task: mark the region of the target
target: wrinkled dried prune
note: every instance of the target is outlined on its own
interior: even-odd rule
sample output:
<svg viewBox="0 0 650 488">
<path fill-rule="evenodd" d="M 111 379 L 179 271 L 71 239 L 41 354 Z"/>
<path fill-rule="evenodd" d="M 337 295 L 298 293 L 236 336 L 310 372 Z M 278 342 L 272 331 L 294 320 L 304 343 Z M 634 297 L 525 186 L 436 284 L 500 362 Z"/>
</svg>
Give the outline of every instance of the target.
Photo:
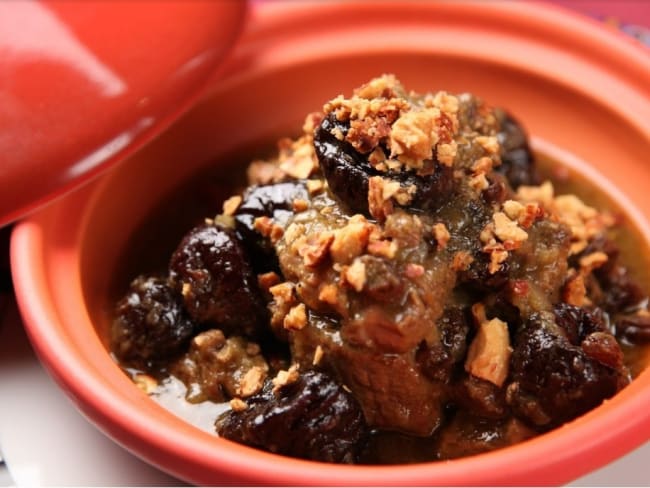
<svg viewBox="0 0 650 488">
<path fill-rule="evenodd" d="M 630 314 L 617 317 L 615 321 L 617 334 L 628 341 L 635 344 L 650 343 L 650 315 L 642 314 Z"/>
<path fill-rule="evenodd" d="M 605 310 L 612 314 L 625 311 L 629 309 L 638 307 L 641 302 L 647 298 L 640 286 L 636 282 L 629 274 L 627 268 L 616 264 L 607 271 L 594 270 L 594 273 L 604 293 L 604 302 L 602 305 Z"/>
<path fill-rule="evenodd" d="M 416 358 L 424 374 L 431 379 L 448 383 L 452 378 L 452 369 L 464 358 L 467 347 L 467 336 L 470 328 L 465 310 L 459 307 L 451 307 L 446 310 L 437 325 L 440 332 L 440 343 L 430 346 L 421 346 L 416 354 Z"/>
<path fill-rule="evenodd" d="M 453 168 L 443 165 L 437 164 L 434 171 L 427 175 L 419 175 L 412 171 L 393 171 L 381 172 L 373 168 L 369 163 L 366 156 L 356 151 L 349 142 L 339 140 L 331 131 L 336 130 L 345 135 L 349 129 L 349 123 L 338 120 L 333 113 L 325 117 L 314 133 L 314 145 L 321 169 L 332 192 L 354 213 L 362 213 L 368 216 L 368 179 L 373 176 L 380 176 L 397 181 L 404 187 L 415 185 L 416 190 L 411 201 L 406 207 L 425 211 L 433 209 L 449 199 L 454 190 Z"/>
<path fill-rule="evenodd" d="M 542 427 L 552 427 L 570 420 L 597 406 L 605 399 L 615 394 L 625 381 L 620 372 L 587 355 L 580 347 L 571 344 L 555 321 L 553 314 L 540 313 L 533 315 L 517 334 L 511 361 L 511 377 L 513 381 L 508 388 L 507 401 L 517 416 Z"/>
<path fill-rule="evenodd" d="M 496 272 L 491 273 L 489 269 L 490 261 L 490 256 L 479 250 L 473 254 L 473 260 L 467 269 L 461 270 L 458 275 L 458 281 L 472 291 L 482 293 L 492 292 L 497 291 L 502 288 L 508 283 L 510 266 L 509 261 L 504 261 Z"/>
<path fill-rule="evenodd" d="M 195 326 L 183 310 L 181 298 L 171 286 L 166 278 L 151 276 L 138 276 L 130 285 L 129 292 L 117 303 L 115 319 L 112 324 L 111 335 L 112 350 L 121 360 L 138 362 L 140 366 L 146 367 L 148 362 L 170 358 L 180 352 L 187 343 L 194 332 Z"/>
<path fill-rule="evenodd" d="M 284 385 L 275 391 L 272 382 L 268 381 L 260 393 L 246 399 L 247 407 L 244 411 L 227 411 L 216 420 L 216 429 L 218 434 L 228 439 L 279 454 L 327 462 L 351 463 L 355 461 L 367 436 L 367 429 L 361 409 L 353 396 L 323 372 L 308 371 L 301 374 L 295 382 Z"/>
<path fill-rule="evenodd" d="M 252 186 L 246 189 L 242 196 L 242 201 L 235 213 L 236 230 L 241 237 L 243 243 L 247 250 L 255 272 L 278 271 L 278 262 L 274 247 L 268 238 L 264 237 L 254 229 L 254 223 L 256 218 L 265 216 L 273 219 L 274 223 L 284 227 L 289 218 L 293 215 L 292 206 L 295 199 L 308 200 L 308 192 L 303 181 L 294 181 L 266 185 Z"/>
<path fill-rule="evenodd" d="M 607 330 L 605 320 L 599 308 L 592 311 L 565 303 L 559 303 L 555 305 L 554 310 L 556 323 L 565 331 L 570 342 L 574 345 L 579 345 L 584 338 L 588 335 L 595 332 L 603 332 Z"/>
<path fill-rule="evenodd" d="M 502 164 L 496 168 L 496 171 L 506 176 L 511 186 L 515 189 L 522 185 L 537 185 L 541 182 L 536 167 L 533 155 L 528 145 L 528 141 L 527 136 L 522 126 L 510 115 L 500 110 L 496 110 L 495 112 L 500 122 L 500 130 L 496 136 L 501 146 L 501 156 Z"/>
<path fill-rule="evenodd" d="M 620 249 L 614 241 L 605 237 L 600 237 L 591 241 L 585 249 L 571 259 L 571 263 L 574 267 L 578 267 L 581 258 L 595 252 L 604 252 L 608 258 L 602 266 L 594 270 L 593 274 L 602 290 L 602 296 L 598 304 L 606 311 L 611 314 L 625 312 L 638 307 L 647 297 L 639 285 L 629 274 L 627 268 L 619 264 Z"/>
<path fill-rule="evenodd" d="M 206 224 L 194 228 L 186 234 L 173 254 L 170 261 L 170 274 L 178 290 L 182 294 L 186 310 L 193 319 L 201 324 L 220 327 L 226 334 L 237 333 L 252 336 L 260 335 L 262 329 L 267 322 L 268 313 L 249 262 L 242 246 L 234 230 L 224 227 Z"/>
</svg>

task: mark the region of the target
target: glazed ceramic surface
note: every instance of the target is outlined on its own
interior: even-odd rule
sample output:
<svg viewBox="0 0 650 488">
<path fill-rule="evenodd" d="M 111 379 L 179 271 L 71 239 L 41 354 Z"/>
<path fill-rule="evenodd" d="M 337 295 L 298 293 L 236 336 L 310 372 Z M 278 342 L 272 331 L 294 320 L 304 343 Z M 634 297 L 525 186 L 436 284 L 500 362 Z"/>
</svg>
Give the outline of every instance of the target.
<svg viewBox="0 0 650 488">
<path fill-rule="evenodd" d="M 163 129 L 180 113 L 192 104 L 241 29 L 247 5 L 241 0 L 157 1 L 10 1 L 0 2 L 0 204 L 0 225 L 10 222 L 36 206 L 68 190 L 134 150 Z"/>
<path fill-rule="evenodd" d="M 257 5 L 243 38 L 204 100 L 154 142 L 98 180 L 55 203 L 18 226 L 12 240 L 12 260 L 18 300 L 30 339 L 44 364 L 85 415 L 105 433 L 147 461 L 176 476 L 195 483 L 280 484 L 464 485 L 561 484 L 599 467 L 646 441 L 650 427 L 650 371 L 645 371 L 626 389 L 592 412 L 548 434 L 499 451 L 443 463 L 375 467 L 326 465 L 276 456 L 219 439 L 188 424 L 161 407 L 136 388 L 111 359 L 104 345 L 117 274 L 135 245 L 155 252 L 171 234 L 182 235 L 171 216 L 185 209 L 177 207 L 142 231 L 148 216 L 182 184 L 207 165 L 224 165 L 227 153 L 243 148 L 252 153 L 258 142 L 298 132 L 305 114 L 322 106 L 323 102 L 382 72 L 394 72 L 406 86 L 418 90 L 471 91 L 511 111 L 532 132 L 534 147 L 573 167 L 618 199 L 649 241 L 650 202 L 646 184 L 650 177 L 647 154 L 650 143 L 650 66 L 646 52 L 621 37 L 583 19 L 553 8 L 509 2 L 381 4 L 333 4 L 289 2 Z"/>
</svg>

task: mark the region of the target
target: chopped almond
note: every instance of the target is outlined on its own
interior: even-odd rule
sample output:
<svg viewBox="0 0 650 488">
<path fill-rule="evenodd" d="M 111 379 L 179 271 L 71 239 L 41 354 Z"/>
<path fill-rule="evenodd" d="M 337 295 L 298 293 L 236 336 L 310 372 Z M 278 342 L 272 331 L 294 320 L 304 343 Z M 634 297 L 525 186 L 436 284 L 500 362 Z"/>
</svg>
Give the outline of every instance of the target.
<svg viewBox="0 0 650 488">
<path fill-rule="evenodd" d="M 601 251 L 597 251 L 599 252 L 594 252 L 580 258 L 579 262 L 581 269 L 582 273 L 588 273 L 592 270 L 600 267 L 605 264 L 608 260 L 607 254 Z"/>
<path fill-rule="evenodd" d="M 258 284 L 262 290 L 269 290 L 271 287 L 280 283 L 280 275 L 272 271 L 258 275 Z"/>
<path fill-rule="evenodd" d="M 325 185 L 324 184 L 323 180 L 313 179 L 309 180 L 307 180 L 306 184 L 307 190 L 310 195 L 314 195 L 318 193 L 323 190 Z"/>
<path fill-rule="evenodd" d="M 323 233 L 309 236 L 305 241 L 298 249 L 298 253 L 303 259 L 305 266 L 314 267 L 320 264 L 327 256 L 335 237 L 331 232 L 325 232 Z"/>
<path fill-rule="evenodd" d="M 453 257 L 452 265 L 451 266 L 453 270 L 458 271 L 466 271 L 470 266 L 474 260 L 474 259 L 470 253 L 465 251 L 460 251 L 455 253 Z"/>
<path fill-rule="evenodd" d="M 470 346 L 465 364 L 465 370 L 472 375 L 492 383 L 499 387 L 503 385 L 508 375 L 510 357 L 512 353 L 507 324 L 496 318 L 485 322 L 479 326 L 477 333 Z"/>
<path fill-rule="evenodd" d="M 436 151 L 437 160 L 442 164 L 449 167 L 453 166 L 453 163 L 457 153 L 457 146 L 455 141 L 452 141 L 448 143 L 441 143 L 437 145 L 437 153 Z"/>
<path fill-rule="evenodd" d="M 386 200 L 383 198 L 384 192 L 384 179 L 379 176 L 371 176 L 368 181 L 368 201 L 369 211 L 372 216 L 379 221 L 383 222 L 387 215 L 391 214 L 393 210 L 393 206 L 390 200 Z"/>
<path fill-rule="evenodd" d="M 475 139 L 478 144 L 490 155 L 494 155 L 498 154 L 500 150 L 500 146 L 496 137 L 494 136 L 477 136 Z"/>
<path fill-rule="evenodd" d="M 285 316 L 283 324 L 285 329 L 294 330 L 300 330 L 307 325 L 307 319 L 306 308 L 303 303 L 299 303 L 299 304 L 291 308 L 288 314 Z"/>
<path fill-rule="evenodd" d="M 364 263 L 359 259 L 355 259 L 353 263 L 346 269 L 344 275 L 346 280 L 352 287 L 355 291 L 360 292 L 362 291 L 365 285 L 366 281 L 366 268 Z"/>
<path fill-rule="evenodd" d="M 253 228 L 264 237 L 269 237 L 273 229 L 273 222 L 271 218 L 267 216 L 262 216 L 254 219 L 253 224 Z"/>
<path fill-rule="evenodd" d="M 413 279 L 418 278 L 424 275 L 425 271 L 424 267 L 421 265 L 413 263 L 407 263 L 405 270 L 405 274 L 408 278 Z"/>
<path fill-rule="evenodd" d="M 315 350 L 312 362 L 312 365 L 316 366 L 319 365 L 323 357 L 324 353 L 322 347 L 318 345 Z"/>
<path fill-rule="evenodd" d="M 242 397 L 245 398 L 259 392 L 262 388 L 266 375 L 266 371 L 262 368 L 258 366 L 254 366 L 247 371 L 241 379 L 237 390 L 237 394 Z"/>
<path fill-rule="evenodd" d="M 149 395 L 153 393 L 156 389 L 158 385 L 157 380 L 150 376 L 146 374 L 138 374 L 133 377 L 134 383 L 140 390 Z"/>
<path fill-rule="evenodd" d="M 349 263 L 356 257 L 363 253 L 368 243 L 371 227 L 365 218 L 361 215 L 354 215 L 345 226 L 335 231 L 333 240 L 329 249 L 330 254 L 335 262 L 342 263 Z"/>
<path fill-rule="evenodd" d="M 236 412 L 239 412 L 244 411 L 248 408 L 248 404 L 246 402 L 239 398 L 232 398 L 229 403 L 232 410 Z"/>
<path fill-rule="evenodd" d="M 234 215 L 236 211 L 240 206 L 242 201 L 242 196 L 236 195 L 225 200 L 222 207 L 224 215 L 230 216 Z"/>
<path fill-rule="evenodd" d="M 284 303 L 293 303 L 295 299 L 294 298 L 294 285 L 290 282 L 284 282 L 270 287 L 269 290 L 275 301 L 280 301 Z"/>
<path fill-rule="evenodd" d="M 277 373 L 276 377 L 272 379 L 272 383 L 274 386 L 273 391 L 276 392 L 282 387 L 286 385 L 294 383 L 298 380 L 299 376 L 299 368 L 298 364 L 294 364 L 287 370 L 281 370 Z"/>
<path fill-rule="evenodd" d="M 588 303 L 586 287 L 583 274 L 579 273 L 575 273 L 571 276 L 570 276 L 564 286 L 562 293 L 563 300 L 570 305 L 581 307 Z"/>
<path fill-rule="evenodd" d="M 409 167 L 414 168 L 420 168 L 424 160 L 433 158 L 433 147 L 438 143 L 438 137 L 435 122 L 440 114 L 440 110 L 435 108 L 428 108 L 430 109 L 408 111 L 402 114 L 393 124 L 390 136 L 390 144 L 391 156 L 396 156 Z"/>
<path fill-rule="evenodd" d="M 294 212 L 294 213 L 298 213 L 303 212 L 309 208 L 309 203 L 307 200 L 301 199 L 295 199 L 292 203 L 292 208 Z"/>
<path fill-rule="evenodd" d="M 382 257 L 389 259 L 393 259 L 397 252 L 397 244 L 395 241 L 381 240 L 370 240 L 368 244 L 367 249 L 368 253 L 375 256 Z"/>
<path fill-rule="evenodd" d="M 527 240 L 528 236 L 527 232 L 520 228 L 516 222 L 512 220 L 503 212 L 497 212 L 493 214 L 494 229 L 494 233 L 502 242 L 511 241 L 516 244 Z"/>
</svg>

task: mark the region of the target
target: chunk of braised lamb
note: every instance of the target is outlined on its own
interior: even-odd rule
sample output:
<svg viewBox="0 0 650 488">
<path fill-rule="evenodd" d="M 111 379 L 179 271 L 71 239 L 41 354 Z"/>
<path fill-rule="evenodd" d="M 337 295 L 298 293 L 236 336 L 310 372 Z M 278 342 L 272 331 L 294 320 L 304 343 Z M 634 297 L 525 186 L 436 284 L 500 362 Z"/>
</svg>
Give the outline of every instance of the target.
<svg viewBox="0 0 650 488">
<path fill-rule="evenodd" d="M 521 442 L 536 435 L 535 431 L 515 418 L 499 419 L 492 419 L 476 416 L 469 413 L 460 411 L 454 417 L 442 430 L 438 435 L 438 441 L 435 446 L 441 459 L 452 459 L 482 453 Z"/>
<path fill-rule="evenodd" d="M 216 421 L 216 431 L 222 437 L 257 448 L 284 455 L 326 462 L 354 463 L 363 447 L 368 431 L 363 415 L 356 400 L 348 391 L 326 374 L 312 370 L 301 373 L 295 379 L 275 387 L 272 381 L 267 381 L 262 391 L 246 400 L 244 408 L 225 412 Z"/>
<path fill-rule="evenodd" d="M 260 391 L 267 376 L 269 368 L 259 346 L 241 337 L 234 336 L 226 338 L 221 330 L 213 329 L 199 334 L 191 341 L 189 350 L 185 355 L 170 366 L 170 372 L 183 381 L 187 388 L 186 400 L 195 403 L 210 400 L 214 402 L 221 402 L 234 397 L 246 398 Z"/>
<path fill-rule="evenodd" d="M 431 174 L 418 174 L 414 171 L 390 171 L 383 172 L 376 169 L 368 162 L 368 155 L 360 153 L 345 139 L 339 140 L 334 134 L 346 135 L 349 129 L 349 122 L 338 120 L 334 112 L 325 117 L 314 133 L 314 146 L 321 170 L 327 181 L 331 192 L 353 213 L 361 213 L 369 217 L 368 199 L 369 177 L 378 176 L 398 182 L 404 187 L 415 186 L 411 201 L 404 207 L 422 210 L 432 210 L 448 200 L 454 191 L 455 185 L 452 168 L 441 164 L 435 164 Z"/>
<path fill-rule="evenodd" d="M 612 396 L 628 381 L 627 372 L 613 367 L 597 358 L 591 356 L 580 346 L 572 345 L 563 328 L 556 324 L 554 314 L 542 312 L 532 315 L 515 337 L 514 351 L 512 355 L 510 376 L 512 383 L 508 386 L 506 400 L 515 415 L 535 425 L 546 428 L 556 426 L 572 419 L 599 405 L 603 400 Z M 579 330 L 578 324 L 571 327 Z"/>
<path fill-rule="evenodd" d="M 320 347 L 322 354 L 317 367 L 330 372 L 349 388 L 361 406 L 368 425 L 372 428 L 388 429 L 420 436 L 429 436 L 441 424 L 446 391 L 446 386 L 441 382 L 435 381 L 423 374 L 414 349 L 401 354 L 392 353 L 388 354 L 381 349 L 343 340 L 340 322 L 329 317 L 310 313 L 309 326 L 291 332 L 292 357 L 306 368 L 312 367 L 317 355 L 316 350 Z"/>
<path fill-rule="evenodd" d="M 118 358 L 129 363 L 134 362 L 138 365 L 145 368 L 153 362 L 170 358 L 181 352 L 186 346 L 194 332 L 195 326 L 183 309 L 181 296 L 171 287 L 167 278 L 155 276 L 139 276 L 131 282 L 129 289 L 125 295 L 116 305 L 116 311 L 111 330 L 111 348 Z"/>
<path fill-rule="evenodd" d="M 559 302 L 563 285 L 567 275 L 568 265 L 568 257 L 570 250 L 570 230 L 564 225 L 548 220 L 537 220 L 531 227 L 527 229 L 528 238 L 522 242 L 519 248 L 511 253 L 509 260 L 512 266 L 511 275 L 513 285 L 525 282 L 527 290 L 522 294 L 516 285 L 510 287 L 510 299 L 512 304 L 516 306 L 524 317 L 540 311 L 551 312 L 554 304 Z"/>
<path fill-rule="evenodd" d="M 234 230 L 223 226 L 206 224 L 194 228 L 186 234 L 173 254 L 170 261 L 170 275 L 178 291 L 182 295 L 185 308 L 190 316 L 203 327 L 218 327 L 228 334 L 241 334 L 252 337 L 264 334 L 268 318 L 268 313 L 254 274 L 242 245 Z"/>
<path fill-rule="evenodd" d="M 454 383 L 450 394 L 452 402 L 461 409 L 478 417 L 496 419 L 505 417 L 509 412 L 508 408 L 505 401 L 505 389 L 498 386 L 490 382 L 474 376 L 470 374 L 465 374 L 460 380 Z"/>
<path fill-rule="evenodd" d="M 343 344 L 340 348 L 333 350 L 328 359 L 336 371 L 361 404 L 368 423 L 371 427 L 400 431 L 418 436 L 428 436 L 442 423 L 443 409 L 446 398 L 446 388 L 444 383 L 432 380 L 423 374 L 413 354 L 384 354 L 379 351 L 365 348 L 357 348 Z"/>
<path fill-rule="evenodd" d="M 272 224 L 283 229 L 292 215 L 294 202 L 298 200 L 308 200 L 308 192 L 304 181 L 290 181 L 266 185 L 251 186 L 244 191 L 241 202 L 234 214 L 236 229 L 247 251 L 254 269 L 258 273 L 278 270 L 277 256 L 270 236 L 262 234 L 256 227 L 256 219 L 263 217 L 271 218 Z"/>
</svg>

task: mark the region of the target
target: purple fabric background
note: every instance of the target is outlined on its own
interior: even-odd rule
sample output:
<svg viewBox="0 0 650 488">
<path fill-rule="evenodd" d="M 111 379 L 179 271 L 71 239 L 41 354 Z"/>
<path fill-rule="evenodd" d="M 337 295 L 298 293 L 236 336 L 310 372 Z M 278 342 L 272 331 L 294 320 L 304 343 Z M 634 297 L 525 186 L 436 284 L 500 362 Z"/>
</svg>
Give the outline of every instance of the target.
<svg viewBox="0 0 650 488">
<path fill-rule="evenodd" d="M 646 0 L 548 0 L 549 2 L 564 6 L 588 15 L 604 22 L 635 38 L 646 46 L 650 47 L 650 1 Z"/>
</svg>

